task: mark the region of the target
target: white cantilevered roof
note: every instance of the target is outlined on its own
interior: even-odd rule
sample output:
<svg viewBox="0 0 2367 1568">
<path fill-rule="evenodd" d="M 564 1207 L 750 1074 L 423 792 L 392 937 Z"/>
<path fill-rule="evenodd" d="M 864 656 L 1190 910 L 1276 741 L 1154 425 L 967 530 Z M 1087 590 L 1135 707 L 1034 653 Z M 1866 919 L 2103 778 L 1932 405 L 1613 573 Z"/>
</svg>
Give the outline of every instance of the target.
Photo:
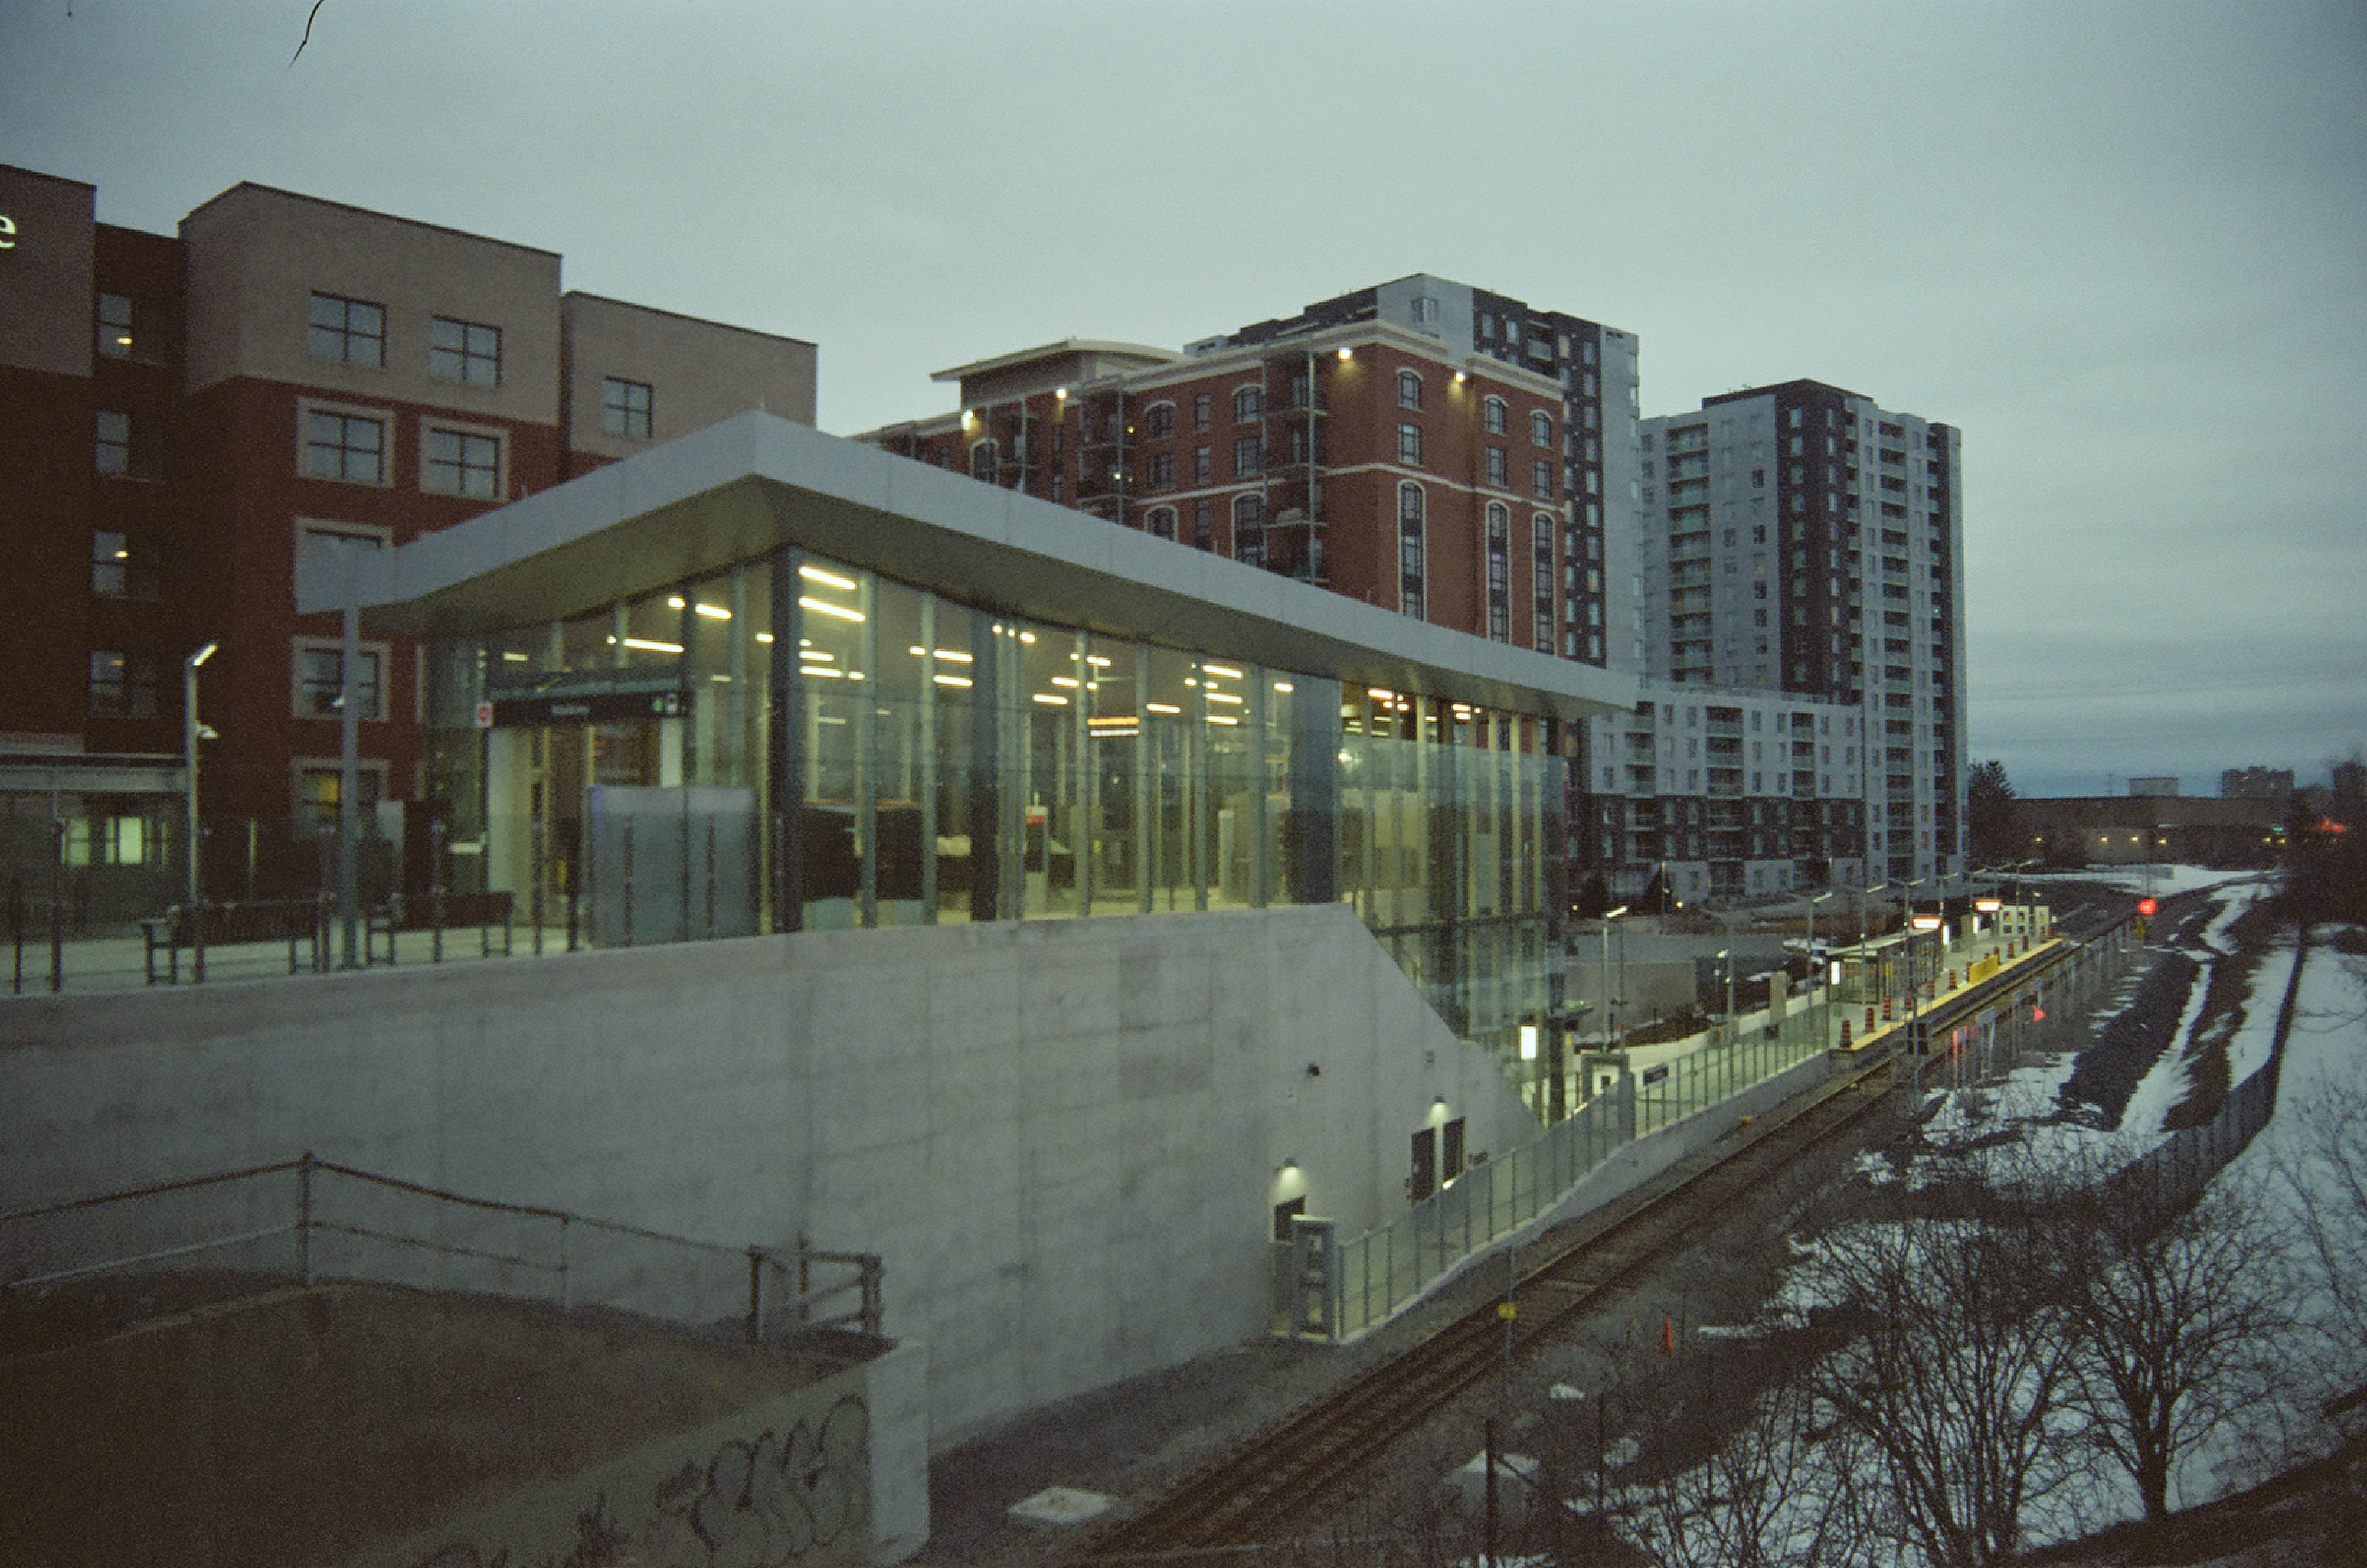
<svg viewBox="0 0 2367 1568">
<path fill-rule="evenodd" d="M 1263 570 L 760 412 L 747 412 L 392 550 L 336 552 L 300 562 L 295 586 L 300 614 L 332 612 L 346 604 L 348 570 L 365 625 L 376 631 L 426 638 L 562 620 L 714 573 L 787 543 L 983 609 L 1361 683 L 1572 719 L 1634 705 L 1635 679 L 1424 623 Z"/>
</svg>

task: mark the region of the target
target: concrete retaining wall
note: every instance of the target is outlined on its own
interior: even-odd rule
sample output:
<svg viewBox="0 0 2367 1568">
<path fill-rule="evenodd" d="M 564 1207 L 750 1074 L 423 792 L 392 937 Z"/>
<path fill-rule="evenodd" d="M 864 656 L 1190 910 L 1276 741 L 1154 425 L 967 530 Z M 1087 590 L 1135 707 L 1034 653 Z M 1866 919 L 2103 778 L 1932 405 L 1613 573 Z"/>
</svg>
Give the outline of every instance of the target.
<svg viewBox="0 0 2367 1568">
<path fill-rule="evenodd" d="M 11 1208 L 317 1152 L 323 1157 L 464 1193 L 548 1205 L 713 1240 L 878 1250 L 887 1260 L 887 1334 L 927 1349 L 931 1443 L 938 1448 L 1004 1416 L 1262 1333 L 1274 1203 L 1297 1196 L 1353 1234 L 1401 1207 L 1407 1138 L 1443 1097 L 1477 1147 L 1508 1148 L 1539 1130 L 1490 1057 L 1455 1040 L 1348 909 L 1311 908 L 770 937 L 487 964 L 0 1003 L 0 1207 Z"/>
</svg>

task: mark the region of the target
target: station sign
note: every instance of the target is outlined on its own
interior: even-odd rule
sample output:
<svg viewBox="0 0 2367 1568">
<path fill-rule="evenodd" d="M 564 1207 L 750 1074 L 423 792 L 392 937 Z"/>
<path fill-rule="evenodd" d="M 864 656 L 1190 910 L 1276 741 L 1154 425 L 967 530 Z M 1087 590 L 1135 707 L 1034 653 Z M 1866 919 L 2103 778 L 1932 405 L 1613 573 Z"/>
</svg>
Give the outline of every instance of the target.
<svg viewBox="0 0 2367 1568">
<path fill-rule="evenodd" d="M 1939 930 L 1942 923 L 1942 918 L 1936 915 L 1929 916 L 1918 915 L 1913 918 L 1913 929 L 1919 931 L 1928 931 Z"/>
<path fill-rule="evenodd" d="M 1983 898 L 1975 900 L 1975 908 L 1977 912 L 1993 914 L 1999 912 L 2003 907 L 2000 898 Z"/>
<path fill-rule="evenodd" d="M 503 728 L 561 724 L 625 723 L 652 718 L 680 716 L 685 707 L 680 691 L 652 692 L 618 692 L 497 698 L 491 703 L 490 726 Z"/>
</svg>

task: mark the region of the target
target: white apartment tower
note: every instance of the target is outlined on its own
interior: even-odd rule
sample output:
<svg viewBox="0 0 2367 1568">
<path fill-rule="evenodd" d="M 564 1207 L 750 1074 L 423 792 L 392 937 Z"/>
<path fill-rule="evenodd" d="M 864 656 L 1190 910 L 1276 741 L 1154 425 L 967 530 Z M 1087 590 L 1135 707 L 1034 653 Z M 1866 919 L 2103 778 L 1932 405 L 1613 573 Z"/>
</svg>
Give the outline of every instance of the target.
<svg viewBox="0 0 2367 1568">
<path fill-rule="evenodd" d="M 1641 421 L 1636 499 L 1635 638 L 1625 651 L 1646 682 L 1635 713 L 1589 726 L 1586 773 L 1594 865 L 1614 898 L 1639 894 L 1660 874 L 1678 898 L 1749 897 L 1826 885 L 1862 886 L 1961 873 L 1964 811 L 1960 436 L 1952 427 L 1881 409 L 1864 397 L 1808 380 L 1708 398 L 1699 412 Z"/>
</svg>

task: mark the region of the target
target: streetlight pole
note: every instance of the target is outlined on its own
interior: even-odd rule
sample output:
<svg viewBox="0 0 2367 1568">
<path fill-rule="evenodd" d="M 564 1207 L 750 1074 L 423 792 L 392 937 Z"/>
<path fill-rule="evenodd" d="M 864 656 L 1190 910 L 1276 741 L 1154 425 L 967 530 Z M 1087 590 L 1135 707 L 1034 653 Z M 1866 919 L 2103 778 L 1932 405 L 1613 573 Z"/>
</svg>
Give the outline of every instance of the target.
<svg viewBox="0 0 2367 1568">
<path fill-rule="evenodd" d="M 187 855 L 187 897 L 193 908 L 201 901 L 200 830 L 198 749 L 201 728 L 198 716 L 198 670 L 218 649 L 218 642 L 210 640 L 184 659 L 184 728 Z"/>
<path fill-rule="evenodd" d="M 1605 912 L 1601 920 L 1603 991 L 1606 1021 L 1603 1051 L 1616 1050 L 1615 1014 L 1618 999 L 1611 986 L 1610 955 L 1611 923 L 1629 911 L 1627 905 Z"/>
</svg>

